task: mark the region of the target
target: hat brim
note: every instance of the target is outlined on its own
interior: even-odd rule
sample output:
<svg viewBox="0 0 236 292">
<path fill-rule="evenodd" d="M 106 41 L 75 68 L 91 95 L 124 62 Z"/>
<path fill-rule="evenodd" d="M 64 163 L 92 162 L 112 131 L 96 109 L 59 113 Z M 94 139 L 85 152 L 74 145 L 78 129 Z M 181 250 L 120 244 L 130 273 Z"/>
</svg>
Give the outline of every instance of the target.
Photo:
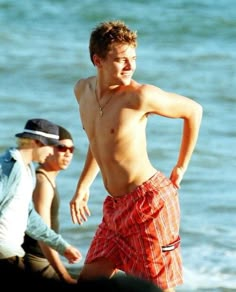
<svg viewBox="0 0 236 292">
<path fill-rule="evenodd" d="M 45 137 L 35 134 L 23 132 L 21 133 L 19 133 L 15 135 L 16 137 L 21 138 L 26 138 L 35 140 L 39 141 L 43 144 L 49 146 L 56 146 L 60 144 L 59 140 Z"/>
</svg>

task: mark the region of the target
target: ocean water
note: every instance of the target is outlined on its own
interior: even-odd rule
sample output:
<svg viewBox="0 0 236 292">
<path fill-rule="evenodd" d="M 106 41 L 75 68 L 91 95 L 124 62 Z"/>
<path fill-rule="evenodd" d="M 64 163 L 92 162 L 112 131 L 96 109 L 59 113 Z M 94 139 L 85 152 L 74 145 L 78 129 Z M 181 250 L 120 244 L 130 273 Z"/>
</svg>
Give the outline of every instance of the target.
<svg viewBox="0 0 236 292">
<path fill-rule="evenodd" d="M 70 129 L 74 137 L 76 150 L 73 161 L 69 168 L 58 176 L 58 183 L 61 200 L 60 216 L 61 222 L 61 232 L 66 239 L 81 250 L 84 257 L 97 225 L 101 220 L 102 203 L 106 194 L 100 176 L 97 177 L 91 189 L 89 205 L 91 216 L 88 221 L 81 226 L 73 224 L 70 217 L 69 203 L 74 193 L 86 153 L 87 141 L 79 119 L 78 106 L 73 93 L 74 84 L 79 78 L 95 74 L 95 70 L 89 59 L 88 44 L 90 32 L 99 22 L 116 19 L 124 20 L 132 29 L 138 31 L 137 68 L 134 78 L 140 82 L 154 84 L 166 90 L 175 92 L 188 96 L 201 103 L 204 109 L 204 114 L 198 142 L 180 191 L 182 249 L 185 283 L 176 290 L 180 292 L 202 291 L 236 291 L 236 194 L 235 190 L 236 178 L 236 117 L 235 113 L 236 91 L 236 2 L 232 0 L 191 0 L 148 0 L 109 2 L 93 0 L 77 1 L 63 0 L 25 1 L 0 0 L 0 151 L 15 144 L 15 133 L 20 132 L 29 118 L 40 117 L 49 119 Z M 154 165 L 168 175 L 176 161 L 181 133 L 181 121 L 151 116 L 147 127 L 148 150 Z M 77 274 L 84 261 L 71 266 L 62 258 L 72 273 Z"/>
</svg>

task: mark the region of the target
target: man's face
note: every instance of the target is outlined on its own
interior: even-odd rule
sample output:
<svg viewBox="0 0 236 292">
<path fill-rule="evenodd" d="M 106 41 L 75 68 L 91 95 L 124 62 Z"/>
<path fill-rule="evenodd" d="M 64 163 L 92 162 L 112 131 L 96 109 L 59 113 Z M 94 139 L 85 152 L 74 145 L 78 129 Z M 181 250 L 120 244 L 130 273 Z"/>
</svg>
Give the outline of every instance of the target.
<svg viewBox="0 0 236 292">
<path fill-rule="evenodd" d="M 112 79 L 111 83 L 116 83 L 119 85 L 128 85 L 130 82 L 135 71 L 136 67 L 136 49 L 133 47 L 128 45 L 118 44 L 113 44 L 110 51 L 105 59 L 101 60 L 101 66 L 100 68 L 104 75 Z"/>
<path fill-rule="evenodd" d="M 48 156 L 46 159 L 44 164 L 43 165 L 48 169 L 57 171 L 67 169 L 70 164 L 73 157 L 74 147 L 73 141 L 70 139 L 62 139 L 64 140 L 60 140 L 60 145 L 56 146 L 53 147 L 53 154 Z"/>
<path fill-rule="evenodd" d="M 43 145 L 42 143 L 38 142 L 36 142 L 35 145 L 33 161 L 36 162 L 40 163 L 44 163 L 47 158 L 52 155 L 53 155 L 53 146 Z"/>
</svg>

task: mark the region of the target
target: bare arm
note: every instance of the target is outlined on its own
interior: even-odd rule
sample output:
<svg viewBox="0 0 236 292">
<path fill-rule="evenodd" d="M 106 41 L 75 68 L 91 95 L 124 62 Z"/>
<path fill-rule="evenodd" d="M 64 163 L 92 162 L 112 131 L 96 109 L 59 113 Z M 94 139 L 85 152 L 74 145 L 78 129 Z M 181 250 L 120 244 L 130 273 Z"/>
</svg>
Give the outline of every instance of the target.
<svg viewBox="0 0 236 292">
<path fill-rule="evenodd" d="M 202 107 L 198 104 L 192 101 L 188 104 L 189 108 L 186 115 L 183 117 L 184 121 L 182 137 L 178 159 L 176 165 L 172 171 L 170 178 L 177 188 L 180 188 L 180 183 L 182 179 L 184 173 L 187 169 L 197 142 L 202 116 Z"/>
<path fill-rule="evenodd" d="M 70 208 L 72 220 L 75 224 L 77 222 L 81 225 L 83 221 L 87 221 L 87 216 L 90 216 L 90 212 L 88 206 L 89 193 L 89 189 L 99 171 L 99 168 L 97 163 L 91 152 L 90 148 L 89 146 L 88 150 L 83 170 L 79 179 L 75 193 L 70 203 Z"/>
<path fill-rule="evenodd" d="M 172 93 L 166 92 L 155 87 L 152 86 L 144 88 L 144 95 L 148 97 L 143 104 L 144 110 L 161 115 L 166 117 L 173 118 L 179 118 L 183 119 L 183 127 L 181 143 L 177 162 L 171 173 L 170 178 L 175 186 L 180 189 L 180 183 L 187 168 L 191 159 L 192 154 L 196 145 L 202 118 L 202 114 L 203 110 L 201 105 L 191 99 L 184 96 Z"/>
<path fill-rule="evenodd" d="M 36 187 L 34 191 L 33 198 L 35 208 L 42 218 L 47 225 L 51 228 L 51 208 L 54 195 L 54 191 L 49 183 L 45 179 L 41 177 L 39 180 L 38 178 Z M 63 264 L 57 251 L 56 251 L 44 243 L 39 241 L 40 248 L 52 266 L 58 274 L 60 278 L 69 283 L 76 283 L 76 279 L 73 279 Z M 39 173 L 36 177 L 40 177 Z"/>
</svg>

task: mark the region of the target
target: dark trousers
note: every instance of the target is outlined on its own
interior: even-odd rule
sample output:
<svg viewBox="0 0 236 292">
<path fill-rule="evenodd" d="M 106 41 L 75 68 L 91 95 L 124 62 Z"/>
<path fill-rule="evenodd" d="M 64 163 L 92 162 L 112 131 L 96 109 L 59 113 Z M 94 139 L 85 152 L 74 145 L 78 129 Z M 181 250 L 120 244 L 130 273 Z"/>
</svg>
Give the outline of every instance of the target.
<svg viewBox="0 0 236 292">
<path fill-rule="evenodd" d="M 4 270 L 9 272 L 10 274 L 11 270 L 13 272 L 21 270 L 23 271 L 25 269 L 24 262 L 24 261 L 22 257 L 15 256 L 8 258 L 4 259 L 0 259 L 0 270 L 2 271 Z"/>
</svg>

